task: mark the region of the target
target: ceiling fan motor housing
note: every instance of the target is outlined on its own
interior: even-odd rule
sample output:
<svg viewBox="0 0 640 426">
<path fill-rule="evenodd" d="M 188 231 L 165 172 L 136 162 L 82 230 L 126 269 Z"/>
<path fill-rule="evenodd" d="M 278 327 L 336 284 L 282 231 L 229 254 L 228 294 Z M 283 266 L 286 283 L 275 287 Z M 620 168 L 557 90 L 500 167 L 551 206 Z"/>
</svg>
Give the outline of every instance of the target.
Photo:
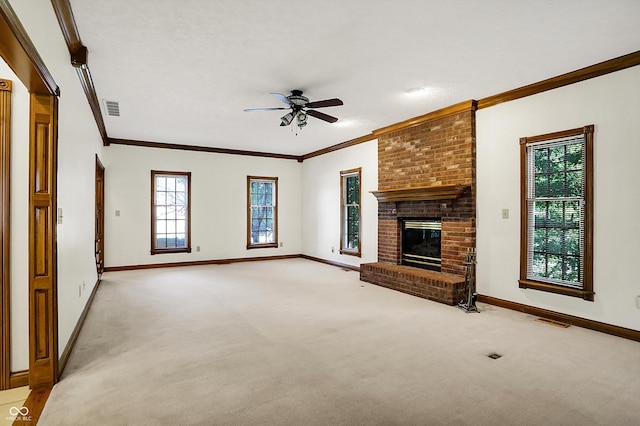
<svg viewBox="0 0 640 426">
<path fill-rule="evenodd" d="M 309 101 L 308 97 L 302 96 L 303 91 L 299 90 L 293 90 L 292 89 L 291 94 L 288 98 L 291 104 L 300 107 L 304 107 Z"/>
</svg>

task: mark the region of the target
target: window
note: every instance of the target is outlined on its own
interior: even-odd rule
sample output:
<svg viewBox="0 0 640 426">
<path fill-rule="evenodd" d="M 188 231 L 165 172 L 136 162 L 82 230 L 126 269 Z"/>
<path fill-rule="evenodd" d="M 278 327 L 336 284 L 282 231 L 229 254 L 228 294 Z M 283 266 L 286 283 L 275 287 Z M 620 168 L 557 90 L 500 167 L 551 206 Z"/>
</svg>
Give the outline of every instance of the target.
<svg viewBox="0 0 640 426">
<path fill-rule="evenodd" d="M 361 213 L 360 209 L 361 179 L 361 168 L 341 172 L 341 230 L 340 253 L 345 254 L 359 256 L 361 255 L 360 233 Z"/>
<path fill-rule="evenodd" d="M 593 125 L 582 128 L 521 139 L 521 208 L 523 215 L 521 226 L 521 244 L 520 287 L 541 290 L 583 298 L 590 301 L 594 300 L 592 276 L 593 264 Z"/>
<path fill-rule="evenodd" d="M 155 171 L 151 170 L 152 188 L 152 198 L 151 221 L 152 225 L 151 238 L 151 254 L 185 252 L 191 252 L 190 229 L 190 183 L 191 173 Z"/>
<path fill-rule="evenodd" d="M 277 225 L 278 227 L 277 200 L 277 177 L 256 177 L 248 176 L 247 179 L 248 212 L 247 216 L 248 220 L 247 229 L 247 249 L 255 248 L 278 247 Z"/>
</svg>

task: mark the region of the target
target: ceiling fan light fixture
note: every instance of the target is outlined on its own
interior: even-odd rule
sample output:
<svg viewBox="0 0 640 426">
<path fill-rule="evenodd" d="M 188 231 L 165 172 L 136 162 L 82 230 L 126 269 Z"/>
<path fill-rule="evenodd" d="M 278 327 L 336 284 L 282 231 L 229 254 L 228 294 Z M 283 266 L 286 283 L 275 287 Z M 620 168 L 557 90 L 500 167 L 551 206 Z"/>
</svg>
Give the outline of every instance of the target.
<svg viewBox="0 0 640 426">
<path fill-rule="evenodd" d="M 307 125 L 307 114 L 301 111 L 297 115 L 297 124 L 299 128 L 302 128 Z"/>
<path fill-rule="evenodd" d="M 290 112 L 285 115 L 286 116 L 281 117 L 281 126 L 286 126 L 290 125 L 293 120 L 294 116 L 292 112 Z"/>
</svg>

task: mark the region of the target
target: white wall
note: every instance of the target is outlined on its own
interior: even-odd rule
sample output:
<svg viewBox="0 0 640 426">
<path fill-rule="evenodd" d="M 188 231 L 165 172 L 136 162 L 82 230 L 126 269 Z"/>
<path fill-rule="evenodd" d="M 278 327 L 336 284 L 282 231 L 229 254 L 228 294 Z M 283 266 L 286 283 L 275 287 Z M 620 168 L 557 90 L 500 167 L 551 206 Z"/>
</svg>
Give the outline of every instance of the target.
<svg viewBox="0 0 640 426">
<path fill-rule="evenodd" d="M 94 222 L 95 208 L 95 154 L 102 155 L 102 141 L 75 69 L 71 66 L 69 53 L 50 1 L 46 0 L 16 1 L 12 0 L 11 5 L 60 89 L 58 122 L 58 207 L 63 209 L 63 223 L 57 226 L 58 268 L 58 297 L 59 355 L 64 350 L 97 279 L 94 250 L 95 226 Z"/>
<path fill-rule="evenodd" d="M 302 252 L 307 255 L 350 265 L 358 266 L 362 263 L 377 262 L 377 199 L 368 192 L 377 190 L 378 176 L 377 139 L 309 159 L 303 162 L 303 184 L 302 199 L 303 233 Z M 361 242 L 362 256 L 340 255 L 340 171 L 362 167 L 361 213 L 362 217 Z"/>
<path fill-rule="evenodd" d="M 10 250 L 11 252 L 10 271 L 11 348 L 11 371 L 17 371 L 29 369 L 29 351 L 28 302 L 29 298 L 28 249 L 29 173 L 29 94 L 26 88 L 4 61 L 0 59 L 0 77 L 12 81 L 11 110 L 11 220 Z"/>
<path fill-rule="evenodd" d="M 640 180 L 640 139 L 638 128 L 640 113 L 640 65 L 633 68 L 477 111 L 477 239 L 478 251 L 477 284 L 479 293 L 490 296 L 628 328 L 640 331 L 640 310 L 636 306 L 636 296 L 640 294 L 638 275 L 640 228 L 638 217 L 640 206 L 637 185 Z M 595 124 L 594 145 L 594 280 L 595 302 L 589 302 L 581 299 L 518 287 L 519 269 L 519 196 L 519 138 L 575 128 Z M 509 220 L 501 219 L 501 211 L 504 207 L 510 210 Z"/>
<path fill-rule="evenodd" d="M 105 263 L 107 267 L 206 260 L 299 254 L 301 250 L 301 220 L 300 216 L 301 164 L 293 160 L 208 153 L 115 145 L 106 148 L 103 163 L 105 167 Z M 150 254 L 150 242 L 151 170 L 191 172 L 191 221 L 192 253 Z M 283 247 L 246 250 L 246 179 L 248 175 L 278 177 L 278 237 Z M 115 210 L 120 210 L 120 216 L 115 216 Z M 201 252 L 196 252 L 196 246 L 200 246 Z"/>
</svg>

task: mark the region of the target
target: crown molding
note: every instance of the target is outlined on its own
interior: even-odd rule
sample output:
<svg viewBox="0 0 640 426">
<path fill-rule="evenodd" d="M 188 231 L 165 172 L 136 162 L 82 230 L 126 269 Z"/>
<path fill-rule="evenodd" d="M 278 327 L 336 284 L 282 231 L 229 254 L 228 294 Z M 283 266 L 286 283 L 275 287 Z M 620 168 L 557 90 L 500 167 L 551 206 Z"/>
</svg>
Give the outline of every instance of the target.
<svg viewBox="0 0 640 426">
<path fill-rule="evenodd" d="M 640 50 L 632 53 L 609 60 L 568 73 L 525 86 L 508 91 L 479 100 L 477 104 L 478 109 L 490 107 L 502 103 L 526 97 L 593 78 L 601 76 L 635 66 L 640 65 Z"/>
<path fill-rule="evenodd" d="M 369 134 L 334 145 L 306 154 L 302 156 L 302 160 L 307 160 L 307 159 L 322 155 L 335 151 L 339 150 L 353 146 L 376 139 L 377 138 L 373 134 Z"/>
<path fill-rule="evenodd" d="M 214 153 L 235 155 L 239 155 L 272 158 L 294 160 L 302 163 L 302 156 L 254 151 L 218 148 L 194 145 L 187 145 L 168 143 L 122 139 L 108 138 L 108 144 L 135 146 L 141 147 L 167 149 Z"/>
</svg>

